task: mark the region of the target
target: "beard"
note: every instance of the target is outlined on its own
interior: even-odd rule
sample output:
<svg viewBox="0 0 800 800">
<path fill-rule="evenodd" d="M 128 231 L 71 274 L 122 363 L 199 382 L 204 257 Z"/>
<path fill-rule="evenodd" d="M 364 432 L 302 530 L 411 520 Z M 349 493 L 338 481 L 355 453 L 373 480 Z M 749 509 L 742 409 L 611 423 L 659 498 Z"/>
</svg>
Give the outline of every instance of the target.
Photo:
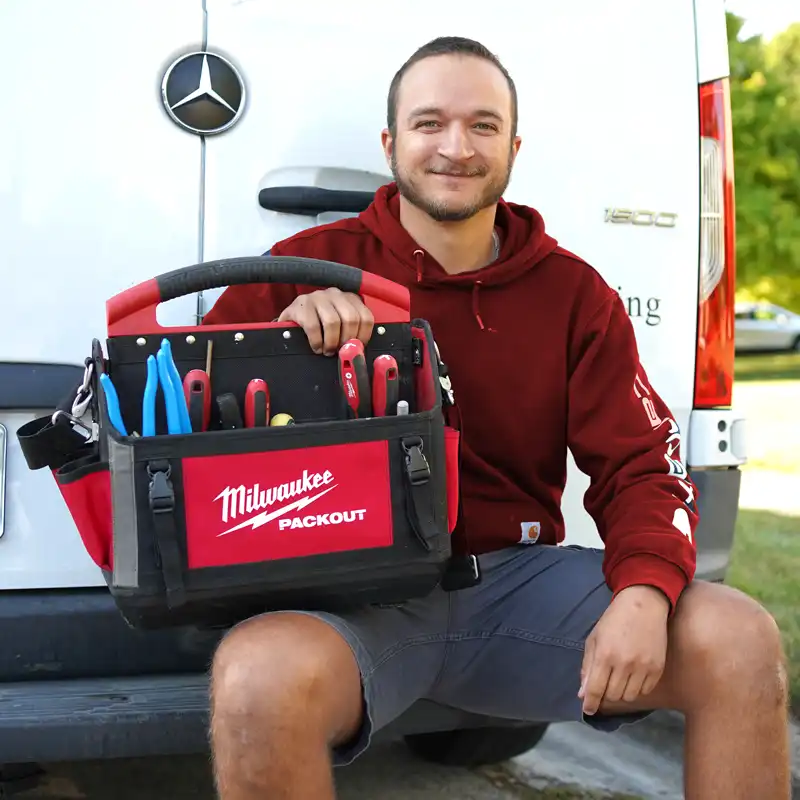
<svg viewBox="0 0 800 800">
<path fill-rule="evenodd" d="M 399 167 L 395 148 L 391 157 L 391 171 L 400 195 L 413 205 L 438 222 L 455 222 L 469 219 L 482 210 L 495 204 L 500 200 L 510 181 L 513 159 L 513 149 L 509 150 L 508 162 L 502 174 L 490 175 L 489 180 L 483 183 L 480 193 L 470 201 L 446 200 L 426 195 L 412 176 Z M 452 174 L 474 176 L 480 179 L 489 174 L 488 169 L 484 166 L 464 171 L 452 170 Z M 432 172 L 431 168 L 426 168 L 425 173 Z M 446 169 L 440 171 L 448 174 Z"/>
</svg>

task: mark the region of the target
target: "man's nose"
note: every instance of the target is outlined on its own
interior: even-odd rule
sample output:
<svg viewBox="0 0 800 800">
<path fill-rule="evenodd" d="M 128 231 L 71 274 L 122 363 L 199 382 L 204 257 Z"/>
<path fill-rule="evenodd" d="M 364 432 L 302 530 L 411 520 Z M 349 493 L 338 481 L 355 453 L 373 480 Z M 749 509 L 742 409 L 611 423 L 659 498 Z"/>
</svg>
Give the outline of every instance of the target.
<svg viewBox="0 0 800 800">
<path fill-rule="evenodd" d="M 453 161 L 465 161 L 471 158 L 474 154 L 474 150 L 467 131 L 463 125 L 454 123 L 450 125 L 445 129 L 444 134 L 440 139 L 439 151 L 441 155 Z"/>
</svg>

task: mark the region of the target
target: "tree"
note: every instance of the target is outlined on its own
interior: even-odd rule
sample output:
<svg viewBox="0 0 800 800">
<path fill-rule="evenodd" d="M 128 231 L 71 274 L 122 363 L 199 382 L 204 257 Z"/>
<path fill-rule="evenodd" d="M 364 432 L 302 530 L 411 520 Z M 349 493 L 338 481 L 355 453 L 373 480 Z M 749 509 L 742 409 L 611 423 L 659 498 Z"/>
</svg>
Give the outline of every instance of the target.
<svg viewBox="0 0 800 800">
<path fill-rule="evenodd" d="M 759 36 L 741 40 L 738 36 L 745 21 L 728 12 L 727 20 L 730 63 L 737 235 L 737 283 L 741 296 L 772 301 L 800 311 L 800 23 L 796 23 L 767 43 Z"/>
</svg>

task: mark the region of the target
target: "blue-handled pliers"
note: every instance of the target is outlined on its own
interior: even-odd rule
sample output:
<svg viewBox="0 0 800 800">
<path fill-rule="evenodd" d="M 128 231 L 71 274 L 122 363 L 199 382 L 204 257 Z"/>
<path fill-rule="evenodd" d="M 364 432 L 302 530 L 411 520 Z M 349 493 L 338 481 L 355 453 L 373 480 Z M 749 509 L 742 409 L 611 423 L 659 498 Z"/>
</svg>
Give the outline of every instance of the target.
<svg viewBox="0 0 800 800">
<path fill-rule="evenodd" d="M 122 436 L 128 436 L 121 414 L 119 399 L 113 383 L 110 377 L 105 373 L 101 373 L 99 377 L 106 400 L 106 406 L 110 422 Z"/>
<path fill-rule="evenodd" d="M 143 398 L 143 427 L 142 436 L 155 436 L 155 410 L 157 390 L 160 382 L 163 391 L 167 420 L 168 434 L 192 433 L 188 410 L 179 374 L 172 355 L 170 343 L 167 339 L 163 339 L 156 356 L 150 355 L 147 360 L 147 376 Z"/>
</svg>

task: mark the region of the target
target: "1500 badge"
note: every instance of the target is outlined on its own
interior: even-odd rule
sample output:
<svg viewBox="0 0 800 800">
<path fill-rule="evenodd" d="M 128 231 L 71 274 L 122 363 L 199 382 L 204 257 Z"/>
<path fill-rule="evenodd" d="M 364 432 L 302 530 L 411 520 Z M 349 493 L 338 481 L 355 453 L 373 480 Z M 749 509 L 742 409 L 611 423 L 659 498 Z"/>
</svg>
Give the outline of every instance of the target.
<svg viewBox="0 0 800 800">
<path fill-rule="evenodd" d="M 617 224 L 631 224 L 643 226 L 652 226 L 670 228 L 675 227 L 677 222 L 677 214 L 668 212 L 658 212 L 646 210 L 635 210 L 620 208 L 607 208 L 605 211 L 605 222 L 609 222 Z"/>
</svg>

